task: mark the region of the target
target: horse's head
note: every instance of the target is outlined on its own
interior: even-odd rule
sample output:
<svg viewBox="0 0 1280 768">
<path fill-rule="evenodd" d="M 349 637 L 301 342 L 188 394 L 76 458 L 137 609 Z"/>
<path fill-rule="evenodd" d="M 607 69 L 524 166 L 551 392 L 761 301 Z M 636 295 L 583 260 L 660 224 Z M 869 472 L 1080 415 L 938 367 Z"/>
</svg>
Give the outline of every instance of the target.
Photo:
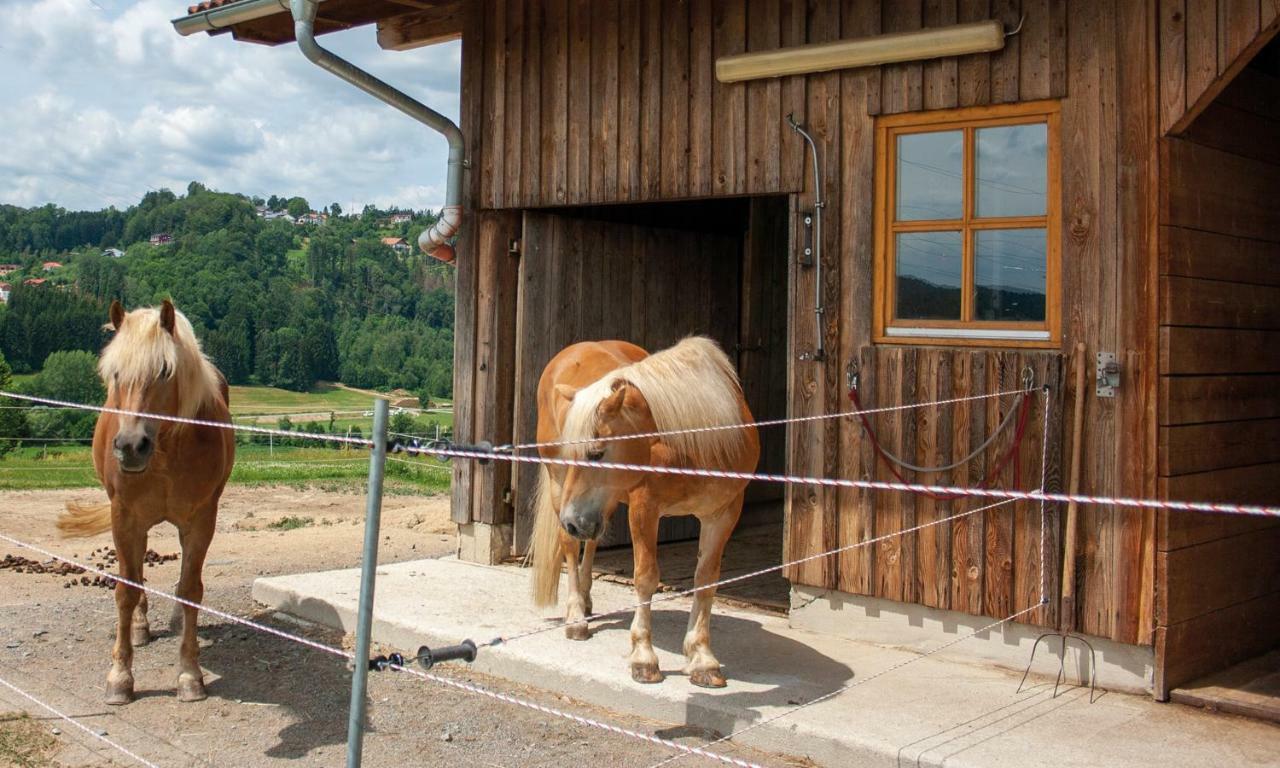
<svg viewBox="0 0 1280 768">
<path fill-rule="evenodd" d="M 648 404 L 638 388 L 624 379 L 607 380 L 579 389 L 560 384 L 556 391 L 563 417 L 563 438 L 576 442 L 565 451 L 568 456 L 592 464 L 601 463 L 646 465 L 650 463 L 650 452 L 656 440 L 652 438 L 618 439 L 625 436 L 656 431 L 656 426 Z M 597 538 L 606 530 L 613 511 L 643 479 L 642 472 L 587 466 L 569 466 L 561 489 L 560 520 L 562 527 L 572 536 L 583 541 Z"/>
<path fill-rule="evenodd" d="M 142 308 L 127 313 L 117 300 L 111 304 L 109 326 L 115 334 L 100 356 L 99 370 L 108 391 L 108 404 L 122 410 L 170 416 L 189 416 L 195 414 L 190 401 L 203 399 L 208 387 L 208 375 L 190 322 L 166 299 L 159 308 Z M 144 473 L 155 451 L 161 429 L 174 423 L 128 415 L 116 415 L 117 432 L 111 439 L 111 449 L 122 471 L 132 473 Z"/>
</svg>

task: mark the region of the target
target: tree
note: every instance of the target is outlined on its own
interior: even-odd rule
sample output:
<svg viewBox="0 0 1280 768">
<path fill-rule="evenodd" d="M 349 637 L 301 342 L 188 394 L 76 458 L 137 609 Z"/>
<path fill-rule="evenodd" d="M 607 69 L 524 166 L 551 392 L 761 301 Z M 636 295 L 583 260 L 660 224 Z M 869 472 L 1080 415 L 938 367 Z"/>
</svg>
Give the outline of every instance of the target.
<svg viewBox="0 0 1280 768">
<path fill-rule="evenodd" d="M 32 384 L 33 395 L 91 405 L 101 405 L 105 400 L 105 388 L 97 370 L 97 355 L 83 350 L 71 350 L 51 353 L 45 361 L 44 369 L 37 375 Z"/>
<path fill-rule="evenodd" d="M 27 436 L 27 424 L 25 410 L 21 407 L 26 404 L 6 398 L 0 398 L 0 457 L 17 447 L 17 440 L 9 439 Z M 0 390 L 12 391 L 13 382 L 10 368 L 2 353 L 0 353 Z"/>
<path fill-rule="evenodd" d="M 286 209 L 290 216 L 296 218 L 310 212 L 311 209 L 309 204 L 304 198 L 298 197 L 294 197 L 289 199 L 286 205 Z"/>
<path fill-rule="evenodd" d="M 329 207 L 329 212 L 331 217 L 336 218 L 340 217 L 342 214 L 342 209 L 337 202 L 333 202 Z"/>
</svg>

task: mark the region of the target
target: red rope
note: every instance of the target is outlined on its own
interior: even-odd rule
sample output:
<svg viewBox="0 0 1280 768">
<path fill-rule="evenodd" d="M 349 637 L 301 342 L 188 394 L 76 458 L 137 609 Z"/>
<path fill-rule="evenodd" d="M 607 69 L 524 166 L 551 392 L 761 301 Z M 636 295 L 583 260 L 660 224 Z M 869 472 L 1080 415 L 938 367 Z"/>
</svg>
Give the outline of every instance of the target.
<svg viewBox="0 0 1280 768">
<path fill-rule="evenodd" d="M 977 487 L 984 489 L 1012 460 L 1017 453 L 1025 435 L 1031 400 L 1029 392 L 1024 392 L 1019 407 L 1019 412 L 1014 440 L 1008 451 L 989 471 L 982 481 Z M 909 483 L 897 469 L 880 444 L 862 406 L 856 387 L 850 387 L 849 396 L 858 414 L 865 431 L 877 455 L 897 480 L 905 485 Z M 959 498 L 961 494 L 939 494 L 926 491 L 919 492 L 936 500 L 950 500 Z M 1018 489 L 1021 485 L 1021 473 L 1020 464 L 1014 463 L 1014 487 Z"/>
</svg>

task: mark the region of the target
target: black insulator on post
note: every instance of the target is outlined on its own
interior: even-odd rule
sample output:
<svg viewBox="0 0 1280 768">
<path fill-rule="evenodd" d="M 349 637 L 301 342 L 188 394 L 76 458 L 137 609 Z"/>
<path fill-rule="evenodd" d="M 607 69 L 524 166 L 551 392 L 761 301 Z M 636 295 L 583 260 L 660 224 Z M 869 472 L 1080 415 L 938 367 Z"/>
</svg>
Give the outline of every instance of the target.
<svg viewBox="0 0 1280 768">
<path fill-rule="evenodd" d="M 468 639 L 457 645 L 446 646 L 434 649 L 424 645 L 418 649 L 416 659 L 424 669 L 429 669 L 437 663 L 446 661 L 457 660 L 474 661 L 477 653 L 477 647 L 474 642 Z"/>
</svg>

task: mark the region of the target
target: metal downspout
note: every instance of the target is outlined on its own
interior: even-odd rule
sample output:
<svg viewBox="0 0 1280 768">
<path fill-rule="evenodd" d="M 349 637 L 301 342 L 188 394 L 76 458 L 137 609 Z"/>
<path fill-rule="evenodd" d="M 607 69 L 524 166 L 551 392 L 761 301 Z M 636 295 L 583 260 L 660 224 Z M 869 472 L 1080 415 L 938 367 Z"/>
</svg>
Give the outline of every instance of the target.
<svg viewBox="0 0 1280 768">
<path fill-rule="evenodd" d="M 290 0 L 290 10 L 294 20 L 295 35 L 299 49 L 308 60 L 440 133 L 446 138 L 449 145 L 445 205 L 437 222 L 421 234 L 418 240 L 419 247 L 433 257 L 446 262 L 453 262 L 454 251 L 447 241 L 457 233 L 463 217 L 461 198 L 465 148 L 463 135 L 459 127 L 446 117 L 320 46 L 315 38 L 314 26 L 319 0 Z"/>
</svg>

